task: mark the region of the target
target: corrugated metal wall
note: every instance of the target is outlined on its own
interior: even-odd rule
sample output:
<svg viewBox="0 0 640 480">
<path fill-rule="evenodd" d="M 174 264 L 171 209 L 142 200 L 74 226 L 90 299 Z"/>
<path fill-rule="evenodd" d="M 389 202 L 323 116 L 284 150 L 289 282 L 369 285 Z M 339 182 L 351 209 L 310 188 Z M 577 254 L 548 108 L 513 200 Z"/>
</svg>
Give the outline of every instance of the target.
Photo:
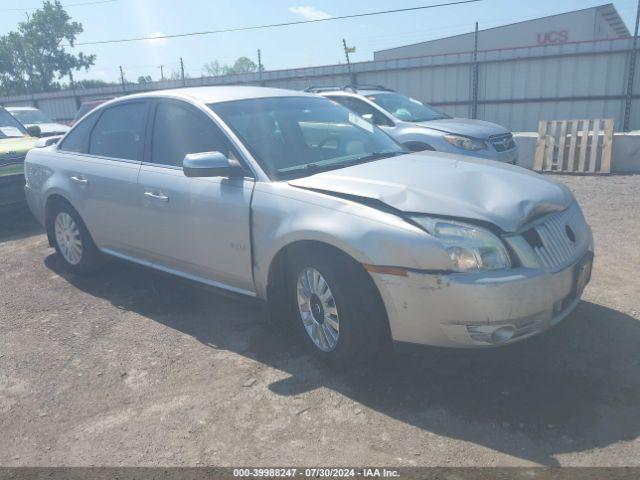
<svg viewBox="0 0 640 480">
<path fill-rule="evenodd" d="M 630 55 L 631 39 L 612 40 L 487 51 L 479 52 L 479 100 L 478 117 L 504 125 L 514 131 L 535 131 L 539 120 L 608 117 L 615 118 L 616 131 L 621 129 L 624 111 L 624 100 Z M 357 63 L 352 65 L 352 73 L 360 84 L 370 83 L 384 85 L 439 107 L 451 115 L 465 117 L 471 114 L 471 87 L 472 53 L 464 53 Z M 248 83 L 294 89 L 303 89 L 309 86 L 343 85 L 349 83 L 351 76 L 346 65 L 327 66 L 263 72 L 260 77 L 258 73 L 209 78 L 186 79 L 186 86 Z M 56 120 L 72 119 L 80 102 L 96 98 L 123 95 L 122 85 L 75 92 L 66 91 L 0 99 L 2 105 L 36 105 Z M 181 81 L 166 81 L 147 84 L 126 86 L 126 93 L 183 86 Z M 640 75 L 636 75 L 636 82 L 631 121 L 631 128 L 640 129 Z"/>
</svg>

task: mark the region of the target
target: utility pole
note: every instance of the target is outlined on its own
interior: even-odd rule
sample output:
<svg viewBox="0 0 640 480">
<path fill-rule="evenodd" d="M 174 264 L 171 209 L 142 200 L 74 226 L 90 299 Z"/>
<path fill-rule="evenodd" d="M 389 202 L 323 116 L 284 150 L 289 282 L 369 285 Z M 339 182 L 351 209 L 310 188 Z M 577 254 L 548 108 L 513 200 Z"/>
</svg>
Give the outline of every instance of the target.
<svg viewBox="0 0 640 480">
<path fill-rule="evenodd" d="M 353 72 L 352 71 L 352 67 L 350 61 L 349 53 L 351 53 L 355 52 L 355 47 L 347 47 L 346 41 L 343 37 L 343 46 L 347 63 L 348 67 L 349 77 L 350 75 L 350 83 L 353 84 L 357 84 L 357 80 Z"/>
<path fill-rule="evenodd" d="M 164 65 L 159 65 L 158 68 L 160 69 L 161 77 L 161 81 L 164 81 L 164 76 L 163 71 Z"/>
<path fill-rule="evenodd" d="M 74 99 L 76 106 L 78 110 L 81 104 L 80 99 L 76 94 L 76 88 L 73 76 L 73 73 L 70 69 L 69 74 L 70 85 L 74 95 Z"/>
<path fill-rule="evenodd" d="M 627 132 L 630 131 L 630 124 L 631 110 L 633 95 L 633 87 L 635 79 L 635 74 L 637 55 L 637 46 L 638 34 L 640 19 L 640 0 L 638 2 L 633 43 L 629 65 L 628 80 L 625 103 L 625 109 L 623 125 L 623 131 Z"/>
<path fill-rule="evenodd" d="M 258 69 L 259 83 L 262 87 L 263 83 L 262 77 L 263 67 L 261 59 L 261 50 L 259 49 L 257 50 L 258 64 Z"/>
<path fill-rule="evenodd" d="M 121 81 L 123 92 L 126 91 L 125 82 L 124 72 L 122 66 L 119 66 L 120 71 Z"/>
<path fill-rule="evenodd" d="M 182 85 L 185 86 L 186 86 L 184 70 L 184 66 L 183 59 L 184 58 L 180 57 L 180 65 L 181 71 Z"/>
<path fill-rule="evenodd" d="M 474 46 L 472 73 L 472 106 L 471 119 L 477 119 L 478 111 L 478 92 L 479 72 L 479 68 L 477 60 L 478 56 L 478 22 L 475 23 Z"/>
</svg>

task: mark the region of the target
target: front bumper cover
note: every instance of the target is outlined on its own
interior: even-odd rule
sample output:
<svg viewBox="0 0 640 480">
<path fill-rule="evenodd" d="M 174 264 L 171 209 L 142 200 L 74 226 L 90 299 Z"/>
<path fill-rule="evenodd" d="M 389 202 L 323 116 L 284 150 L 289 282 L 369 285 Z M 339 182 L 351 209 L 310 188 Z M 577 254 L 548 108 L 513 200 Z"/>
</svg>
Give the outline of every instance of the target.
<svg viewBox="0 0 640 480">
<path fill-rule="evenodd" d="M 579 302 L 582 292 L 575 289 L 576 266 L 594 254 L 589 251 L 581 259 L 564 269 L 554 273 L 536 269 L 520 268 L 499 272 L 437 274 L 408 272 L 406 277 L 376 273 L 371 273 L 380 291 L 387 310 L 393 341 L 447 347 L 484 347 L 511 343 L 545 331 L 565 318 Z M 513 332 L 507 341 L 499 341 L 491 338 L 491 332 L 502 326 Z"/>
</svg>

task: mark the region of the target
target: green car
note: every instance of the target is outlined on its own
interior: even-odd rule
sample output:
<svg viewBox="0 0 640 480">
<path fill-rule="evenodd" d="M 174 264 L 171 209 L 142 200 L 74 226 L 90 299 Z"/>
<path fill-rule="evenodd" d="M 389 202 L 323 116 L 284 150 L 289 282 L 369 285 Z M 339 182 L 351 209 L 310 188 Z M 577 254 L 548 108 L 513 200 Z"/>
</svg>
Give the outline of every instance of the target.
<svg viewBox="0 0 640 480">
<path fill-rule="evenodd" d="M 23 172 L 26 153 L 35 146 L 38 139 L 29 133 L 37 135 L 36 129 L 28 130 L 3 108 L 0 106 L 0 207 L 24 201 L 24 176 Z"/>
</svg>

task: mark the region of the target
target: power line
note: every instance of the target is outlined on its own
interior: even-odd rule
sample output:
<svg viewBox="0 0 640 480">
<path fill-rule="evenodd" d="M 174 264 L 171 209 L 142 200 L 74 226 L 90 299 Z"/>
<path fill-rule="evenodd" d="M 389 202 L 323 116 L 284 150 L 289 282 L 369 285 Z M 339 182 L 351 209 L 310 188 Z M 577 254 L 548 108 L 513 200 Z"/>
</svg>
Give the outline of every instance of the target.
<svg viewBox="0 0 640 480">
<path fill-rule="evenodd" d="M 76 3 L 62 4 L 62 7 L 68 8 L 69 7 L 102 4 L 116 2 L 120 0 L 99 0 L 97 1 Z M 0 12 L 5 12 L 16 11 L 20 12 L 33 10 L 37 10 L 43 7 L 31 7 L 27 8 L 18 8 L 0 9 Z"/>
<path fill-rule="evenodd" d="M 356 18 L 371 16 L 422 10 L 440 7 L 459 5 L 479 2 L 484 0 L 460 0 L 450 2 L 437 4 L 373 12 L 347 15 L 325 18 L 287 22 L 272 24 L 205 31 L 156 36 L 136 37 L 108 40 L 84 42 L 77 42 L 75 46 L 106 44 L 130 42 L 163 39 L 205 35 L 234 32 L 290 26 L 297 25 Z"/>
</svg>

